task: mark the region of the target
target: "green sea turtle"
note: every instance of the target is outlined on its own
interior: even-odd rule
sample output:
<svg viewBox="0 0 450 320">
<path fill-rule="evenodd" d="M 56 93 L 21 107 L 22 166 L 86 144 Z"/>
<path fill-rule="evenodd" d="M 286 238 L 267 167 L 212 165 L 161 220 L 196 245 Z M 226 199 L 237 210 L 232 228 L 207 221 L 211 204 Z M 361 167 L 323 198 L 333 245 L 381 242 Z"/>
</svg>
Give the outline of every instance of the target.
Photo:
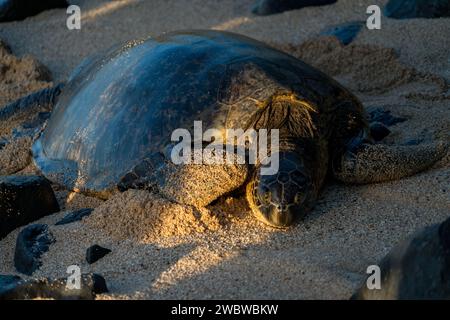
<svg viewBox="0 0 450 320">
<path fill-rule="evenodd" d="M 140 41 L 132 41 L 101 56 L 84 62 L 72 75 L 60 95 L 61 87 L 35 94 L 6 108 L 30 109 L 30 105 L 52 103 L 58 95 L 57 103 L 43 133 L 33 146 L 34 162 L 47 178 L 70 189 L 102 195 L 117 189 L 156 187 L 167 191 L 167 183 L 188 194 L 215 194 L 201 204 L 207 204 L 219 195 L 245 185 L 247 198 L 254 214 L 265 223 L 277 227 L 287 227 L 313 207 L 328 172 L 345 183 L 370 183 L 396 179 L 416 173 L 428 167 L 444 155 L 444 144 L 434 143 L 411 146 L 391 146 L 374 143 L 363 107 L 355 96 L 327 75 L 291 56 L 250 38 L 227 32 L 197 30 L 170 33 Z M 221 130 L 231 128 L 279 130 L 279 148 L 271 153 L 279 155 L 279 169 L 275 174 L 261 175 L 261 159 L 230 179 L 240 179 L 238 183 L 227 185 L 211 183 L 224 176 L 209 172 L 201 178 L 185 176 L 183 181 L 164 177 L 165 170 L 169 165 L 172 176 L 185 167 L 168 162 L 166 147 L 171 144 L 171 133 L 178 128 L 192 129 L 194 121 L 202 121 L 203 129 L 214 128 Z M 215 186 L 223 189 L 216 196 Z M 183 202 L 183 197 L 172 197 L 177 201 Z"/>
</svg>

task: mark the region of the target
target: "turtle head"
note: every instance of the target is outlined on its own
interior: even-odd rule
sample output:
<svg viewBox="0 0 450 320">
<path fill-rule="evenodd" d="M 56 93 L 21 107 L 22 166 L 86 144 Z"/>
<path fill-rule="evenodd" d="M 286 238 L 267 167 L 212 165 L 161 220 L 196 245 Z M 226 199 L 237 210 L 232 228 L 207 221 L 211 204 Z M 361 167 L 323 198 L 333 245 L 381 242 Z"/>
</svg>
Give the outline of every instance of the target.
<svg viewBox="0 0 450 320">
<path fill-rule="evenodd" d="M 286 228 L 305 215 L 314 196 L 313 186 L 310 172 L 304 166 L 301 156 L 295 152 L 288 151 L 284 152 L 279 152 L 279 169 L 275 174 L 269 175 L 263 175 L 260 167 L 256 170 L 247 186 L 247 198 L 251 208 L 255 216 L 264 223 L 277 228 Z"/>
</svg>

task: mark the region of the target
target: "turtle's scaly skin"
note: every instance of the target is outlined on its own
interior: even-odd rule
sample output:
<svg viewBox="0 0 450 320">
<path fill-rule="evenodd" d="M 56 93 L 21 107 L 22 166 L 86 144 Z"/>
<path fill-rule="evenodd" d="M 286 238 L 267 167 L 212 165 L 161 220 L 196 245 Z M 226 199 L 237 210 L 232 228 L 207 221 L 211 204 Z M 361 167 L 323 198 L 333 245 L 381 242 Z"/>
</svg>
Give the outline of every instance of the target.
<svg viewBox="0 0 450 320">
<path fill-rule="evenodd" d="M 362 107 L 348 91 L 326 75 L 295 58 L 249 38 L 231 33 L 212 31 L 191 31 L 179 33 L 171 33 L 141 41 L 134 41 L 110 52 L 103 57 L 83 64 L 72 76 L 61 95 L 43 134 L 34 147 L 35 162 L 47 177 L 72 189 L 101 194 L 113 189 L 121 177 L 144 158 L 169 144 L 172 131 L 178 128 L 191 129 L 195 120 L 203 120 L 203 131 L 209 128 L 244 128 L 265 102 L 275 95 L 283 104 L 288 96 L 315 106 L 313 112 L 301 104 L 291 113 L 300 115 L 314 124 L 314 131 L 305 130 L 305 123 L 296 120 L 296 130 L 312 147 L 313 163 L 320 159 L 328 159 L 328 141 L 332 135 L 339 137 L 334 143 L 335 147 L 343 147 L 345 138 L 351 136 L 365 125 L 362 121 Z M 321 181 L 325 173 L 317 172 L 312 181 Z"/>
</svg>

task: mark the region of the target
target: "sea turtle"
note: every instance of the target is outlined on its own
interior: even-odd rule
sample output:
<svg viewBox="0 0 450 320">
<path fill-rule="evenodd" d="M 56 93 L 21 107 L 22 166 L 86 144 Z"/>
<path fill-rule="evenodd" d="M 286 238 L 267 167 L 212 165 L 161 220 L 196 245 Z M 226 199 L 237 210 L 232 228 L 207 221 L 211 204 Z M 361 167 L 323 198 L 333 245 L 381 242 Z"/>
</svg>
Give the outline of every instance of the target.
<svg viewBox="0 0 450 320">
<path fill-rule="evenodd" d="M 255 165 L 249 166 L 248 177 L 224 192 L 245 185 L 247 198 L 254 215 L 267 224 L 277 227 L 287 227 L 313 207 L 328 172 L 341 181 L 348 183 L 370 183 L 396 179 L 413 174 L 428 167 L 444 155 L 445 144 L 437 143 L 409 146 L 391 146 L 374 143 L 363 107 L 355 96 L 330 77 L 294 57 L 248 37 L 227 32 L 194 30 L 169 33 L 139 41 L 132 41 L 99 57 L 85 61 L 72 75 L 63 89 L 59 86 L 30 96 L 9 106 L 7 110 L 28 109 L 37 104 L 52 104 L 58 96 L 56 105 L 43 132 L 33 146 L 34 162 L 47 178 L 70 189 L 106 196 L 110 190 L 146 187 L 148 181 L 163 190 L 166 183 L 179 184 L 178 189 L 186 188 L 186 184 L 161 177 L 167 164 L 172 164 L 172 173 L 179 168 L 168 160 L 167 146 L 171 144 L 171 135 L 176 128 L 192 129 L 194 121 L 202 121 L 203 129 L 214 128 L 221 130 L 230 128 L 279 130 L 279 148 L 270 152 L 279 156 L 279 170 L 269 175 L 261 174 L 261 158 Z M 203 188 L 207 192 L 214 192 L 209 182 L 218 178 L 209 173 L 200 180 L 190 176 L 189 194 Z"/>
</svg>

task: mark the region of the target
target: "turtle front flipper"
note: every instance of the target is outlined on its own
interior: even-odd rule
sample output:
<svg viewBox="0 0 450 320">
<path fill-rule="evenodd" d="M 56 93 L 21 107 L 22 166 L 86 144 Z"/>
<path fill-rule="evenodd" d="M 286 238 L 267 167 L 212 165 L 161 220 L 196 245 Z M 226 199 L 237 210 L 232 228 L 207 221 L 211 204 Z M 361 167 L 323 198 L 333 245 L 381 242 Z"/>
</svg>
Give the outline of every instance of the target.
<svg viewBox="0 0 450 320">
<path fill-rule="evenodd" d="M 162 153 L 156 152 L 145 158 L 135 166 L 128 172 L 122 177 L 117 185 L 119 191 L 123 192 L 129 189 L 134 189 L 153 190 L 156 185 L 156 178 L 155 174 L 160 167 L 164 165 L 165 161 L 165 157 Z"/>
<path fill-rule="evenodd" d="M 372 144 L 368 142 L 362 142 L 359 144 L 350 146 L 342 155 L 333 160 L 332 169 L 334 177 L 342 182 L 360 184 L 381 182 L 395 180 L 415 174 L 428 168 L 443 157 L 447 153 L 448 145 L 442 142 L 409 146 L 395 146 L 380 144 Z"/>
<path fill-rule="evenodd" d="M 65 84 L 62 83 L 58 85 L 51 88 L 47 88 L 36 92 L 22 98 L 5 106 L 4 108 L 0 109 L 0 121 L 8 121 L 24 114 L 32 112 L 36 114 L 40 112 L 48 112 L 52 111 L 55 104 Z"/>
</svg>

